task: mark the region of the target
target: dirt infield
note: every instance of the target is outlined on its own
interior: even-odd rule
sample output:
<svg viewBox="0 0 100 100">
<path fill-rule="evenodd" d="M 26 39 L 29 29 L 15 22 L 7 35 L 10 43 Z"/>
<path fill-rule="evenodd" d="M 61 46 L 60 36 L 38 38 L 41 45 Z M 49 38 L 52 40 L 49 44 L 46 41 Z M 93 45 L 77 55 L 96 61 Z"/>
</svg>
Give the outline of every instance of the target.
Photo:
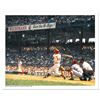
<svg viewBox="0 0 100 100">
<path fill-rule="evenodd" d="M 42 81 L 40 80 L 45 81 L 50 82 L 48 81 L 53 82 L 59 82 L 57 83 L 62 82 L 72 84 L 78 84 L 88 86 L 94 86 L 95 84 L 95 80 L 89 81 L 80 81 L 79 79 L 71 80 L 66 79 L 65 81 L 62 77 L 53 77 L 53 76 L 46 78 L 41 77 L 43 76 L 35 76 L 29 75 L 25 75 L 17 74 L 19 75 L 13 74 L 6 74 L 6 78 L 5 76 L 6 79 L 17 80 L 28 80 L 26 81 L 31 80 L 35 80 Z"/>
</svg>

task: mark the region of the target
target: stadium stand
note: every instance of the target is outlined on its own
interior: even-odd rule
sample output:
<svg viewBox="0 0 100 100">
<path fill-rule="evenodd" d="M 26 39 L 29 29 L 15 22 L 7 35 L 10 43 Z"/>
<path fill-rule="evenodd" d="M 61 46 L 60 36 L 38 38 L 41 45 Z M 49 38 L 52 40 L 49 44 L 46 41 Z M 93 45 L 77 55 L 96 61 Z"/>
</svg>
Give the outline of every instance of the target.
<svg viewBox="0 0 100 100">
<path fill-rule="evenodd" d="M 84 58 L 95 68 L 95 44 L 93 41 L 92 43 L 88 42 L 89 38 L 95 38 L 95 28 L 94 30 L 95 22 L 95 16 L 91 15 L 92 16 L 84 16 L 76 15 L 68 16 L 64 15 L 46 16 L 47 15 L 43 16 L 27 16 L 29 15 L 23 16 L 13 16 L 7 15 L 6 18 L 6 71 L 13 71 L 17 69 L 18 59 L 20 58 L 23 63 L 21 64 L 24 66 L 24 70 L 29 74 L 31 73 L 34 74 L 34 70 L 41 71 L 47 71 L 48 68 L 52 66 L 53 62 L 52 60 L 53 50 L 50 48 L 54 47 L 58 47 L 61 53 L 62 54 L 69 54 L 73 56 L 75 58 L 79 59 L 83 57 Z M 50 23 L 52 22 L 56 22 L 56 28 L 54 29 L 40 30 L 34 31 L 8 32 L 8 27 L 11 26 L 24 25 L 35 24 Z M 64 57 L 62 57 L 61 65 L 65 66 L 63 67 L 70 66 L 71 64 L 71 60 Z M 75 42 L 75 41 L 77 38 L 81 40 L 83 38 L 85 38 L 86 42 L 85 43 L 78 41 L 80 42 Z M 74 41 L 70 42 L 69 42 L 67 41 L 71 39 Z M 11 69 L 10 67 L 11 65 Z M 30 70 L 31 68 L 31 72 Z"/>
</svg>

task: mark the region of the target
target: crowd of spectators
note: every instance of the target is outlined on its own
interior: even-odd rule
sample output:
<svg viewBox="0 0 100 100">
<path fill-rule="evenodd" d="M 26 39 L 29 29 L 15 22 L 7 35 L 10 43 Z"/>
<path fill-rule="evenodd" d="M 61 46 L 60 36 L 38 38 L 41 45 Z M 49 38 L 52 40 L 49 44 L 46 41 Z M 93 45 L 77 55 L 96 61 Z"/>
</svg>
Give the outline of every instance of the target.
<svg viewBox="0 0 100 100">
<path fill-rule="evenodd" d="M 29 74 L 38 76 L 42 76 L 46 75 L 46 74 L 48 70 L 53 64 L 53 49 L 54 47 L 52 46 L 48 49 L 50 50 L 48 54 L 47 51 L 47 47 L 42 47 L 44 46 L 40 47 L 38 46 L 36 47 L 23 47 L 20 52 L 18 49 L 19 48 L 12 48 L 14 49 L 8 48 L 7 47 L 6 54 L 6 72 L 10 72 L 17 71 L 18 69 L 18 60 L 20 59 L 22 62 L 23 72 Z M 64 47 L 58 46 L 59 49 L 62 55 L 61 64 L 61 66 L 65 66 L 63 67 L 68 68 L 72 63 L 72 59 L 68 58 L 63 56 L 63 54 L 67 54 L 72 55 L 75 59 L 79 60 L 81 58 L 79 57 L 84 57 L 87 62 L 90 63 L 94 70 L 95 68 L 95 50 L 93 45 L 91 44 L 84 44 L 82 49 L 82 53 L 79 52 L 81 52 L 79 48 L 79 45 L 77 44 L 70 43 L 68 44 Z M 69 75 L 66 71 L 67 76 L 69 76 Z"/>
<path fill-rule="evenodd" d="M 7 49 L 6 60 L 6 64 L 9 65 L 17 65 L 19 57 L 20 59 L 23 63 L 23 66 L 35 66 L 39 67 L 42 66 L 40 67 L 47 66 L 51 66 L 52 62 L 52 53 L 48 54 L 47 53 L 47 47 L 39 47 L 31 48 L 31 50 L 28 46 L 28 48 L 24 48 L 21 50 L 21 54 L 18 50 L 19 49 L 8 49 L 10 48 Z"/>
<path fill-rule="evenodd" d="M 69 50 L 74 57 L 79 58 L 81 55 L 81 57 L 86 58 L 87 61 L 90 61 L 91 59 L 95 59 L 95 47 L 94 43 L 84 43 L 80 45 L 79 43 L 68 43 L 66 49 Z"/>
<path fill-rule="evenodd" d="M 59 23 L 63 23 L 64 24 L 65 23 L 70 25 L 72 23 L 76 22 L 81 21 L 81 22 L 94 20 L 96 18 L 93 16 L 74 16 L 76 15 L 70 16 L 58 15 L 52 16 L 48 16 L 44 15 L 46 16 L 7 16 L 6 19 L 6 24 L 7 26 L 20 25 L 34 24 L 47 23 L 54 22 Z"/>
<path fill-rule="evenodd" d="M 48 54 L 47 50 L 48 52 L 47 47 L 42 47 L 36 46 L 38 47 L 23 47 L 20 52 L 18 49 L 13 49 L 7 48 L 6 53 L 6 65 L 12 65 L 17 66 L 19 57 L 22 62 L 23 66 L 29 66 L 44 67 L 51 67 L 53 64 L 53 51 L 52 46 L 49 50 L 49 52 Z M 58 47 L 62 55 L 63 54 L 67 54 L 71 55 L 75 58 L 80 59 L 80 58 L 84 58 L 93 65 L 93 62 L 95 62 L 95 50 L 94 46 L 91 46 L 91 44 L 85 45 L 83 45 L 83 47 L 80 51 L 80 46 L 77 44 L 70 43 L 68 44 L 64 47 L 58 46 L 60 47 Z M 62 56 L 61 65 L 66 66 L 70 65 L 71 64 L 70 59 L 66 58 L 67 57 Z"/>
</svg>

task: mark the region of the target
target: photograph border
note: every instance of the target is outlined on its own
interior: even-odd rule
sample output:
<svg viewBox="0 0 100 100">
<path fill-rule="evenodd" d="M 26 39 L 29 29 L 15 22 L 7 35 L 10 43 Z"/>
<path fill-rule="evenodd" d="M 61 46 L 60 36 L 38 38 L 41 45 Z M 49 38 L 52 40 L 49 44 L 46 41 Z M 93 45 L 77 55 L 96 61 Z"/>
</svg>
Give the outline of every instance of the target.
<svg viewBox="0 0 100 100">
<path fill-rule="evenodd" d="M 81 12 L 76 11 L 78 12 L 73 11 L 75 12 L 64 12 L 66 11 L 62 12 L 64 11 L 60 12 L 31 12 L 33 11 L 29 12 L 25 11 L 26 12 L 22 11 L 24 12 L 13 11 L 9 12 L 5 11 L 3 12 L 2 12 L 0 17 L 1 21 L 0 28 L 1 26 L 1 33 L 3 34 L 1 38 L 0 36 L 0 40 L 2 40 L 0 49 L 1 50 L 0 54 L 1 54 L 0 60 L 1 62 L 0 66 L 2 66 L 0 70 L 1 70 L 1 76 L 0 78 L 2 79 L 0 84 L 2 89 L 5 90 L 13 90 L 11 89 L 17 90 L 21 90 L 19 89 L 24 90 L 22 89 L 27 90 L 99 90 L 99 77 L 100 79 L 99 74 L 99 14 L 100 13 L 91 11 Z M 5 36 L 6 32 L 5 27 L 6 27 L 5 22 L 5 16 L 7 15 L 95 15 L 95 66 L 98 66 L 96 67 L 95 68 L 95 86 L 34 86 L 30 87 L 32 86 L 28 87 L 30 86 L 24 87 L 26 86 L 19 86 L 21 87 L 17 86 L 13 87 L 14 86 L 5 86 L 5 63 L 6 65 L 5 60 L 5 49 L 6 51 L 5 44 Z"/>
</svg>

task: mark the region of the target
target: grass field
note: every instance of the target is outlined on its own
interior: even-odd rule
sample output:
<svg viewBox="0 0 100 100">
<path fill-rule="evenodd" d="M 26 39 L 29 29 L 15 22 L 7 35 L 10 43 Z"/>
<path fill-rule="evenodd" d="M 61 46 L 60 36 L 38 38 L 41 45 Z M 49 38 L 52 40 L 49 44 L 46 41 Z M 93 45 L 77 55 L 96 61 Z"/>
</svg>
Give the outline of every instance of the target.
<svg viewBox="0 0 100 100">
<path fill-rule="evenodd" d="M 42 76 L 38 76 L 26 75 L 20 75 L 10 74 L 6 74 L 6 86 L 94 86 L 95 84 L 95 80 L 89 81 L 80 81 L 79 79 L 71 80 L 66 79 L 65 81 L 62 77 L 55 77 L 51 76 L 53 77 L 43 78 Z"/>
<path fill-rule="evenodd" d="M 29 81 L 25 80 L 17 80 L 7 79 L 6 81 L 6 85 L 10 85 L 17 86 L 15 85 L 20 86 L 38 86 L 36 85 L 41 86 L 41 85 L 43 86 L 47 85 L 45 86 L 55 86 L 53 85 L 60 86 L 64 86 L 69 85 L 67 86 L 72 85 L 78 86 L 81 84 L 76 84 L 63 82 L 54 82 L 50 81 L 36 80 L 27 80 Z"/>
</svg>

